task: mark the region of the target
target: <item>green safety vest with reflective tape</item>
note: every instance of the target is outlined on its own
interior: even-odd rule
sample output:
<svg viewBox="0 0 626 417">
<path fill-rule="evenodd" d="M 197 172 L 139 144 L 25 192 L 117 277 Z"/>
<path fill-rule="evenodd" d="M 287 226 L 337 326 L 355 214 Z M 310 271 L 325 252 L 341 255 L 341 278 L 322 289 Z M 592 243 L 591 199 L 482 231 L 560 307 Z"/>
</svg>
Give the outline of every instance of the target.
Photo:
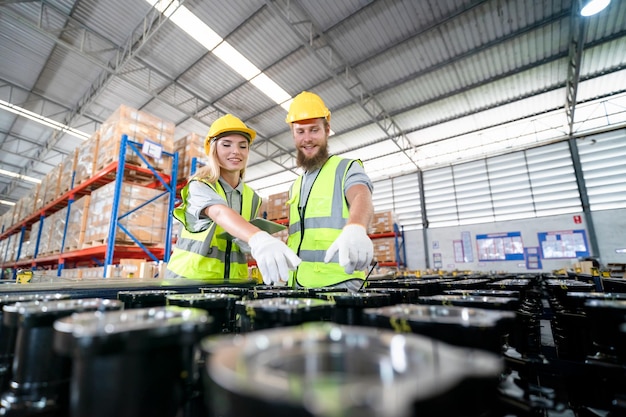
<svg viewBox="0 0 626 417">
<path fill-rule="evenodd" d="M 327 264 L 323 262 L 326 251 L 340 234 L 348 219 L 349 213 L 348 205 L 343 192 L 347 172 L 351 164 L 355 162 L 362 164 L 359 160 L 344 159 L 336 156 L 331 156 L 320 170 L 311 188 L 305 207 L 303 208 L 304 218 L 302 218 L 299 210 L 300 200 L 300 193 L 303 177 L 302 175 L 295 181 L 290 190 L 289 209 L 289 220 L 290 218 L 288 245 L 302 260 L 296 271 L 291 271 L 289 285 L 293 286 L 296 280 L 300 286 L 312 288 L 334 285 L 350 279 L 364 279 L 366 274 L 362 271 L 356 271 L 352 274 L 347 274 L 335 259 Z"/>
<path fill-rule="evenodd" d="M 187 231 L 185 214 L 187 203 L 189 183 L 181 191 L 182 204 L 174 210 L 173 214 L 184 226 L 173 250 L 167 268 L 166 279 L 177 278 L 183 278 L 216 282 L 228 282 L 233 283 L 250 281 L 248 277 L 248 267 L 246 255 L 240 251 L 238 246 L 232 241 L 217 237 L 225 230 L 214 222 L 205 230 L 200 232 Z M 256 217 L 261 201 L 260 197 L 248 186 L 244 183 L 240 215 L 248 221 Z M 202 179 L 192 179 L 204 182 L 226 200 L 226 194 L 219 182 L 212 184 Z"/>
</svg>

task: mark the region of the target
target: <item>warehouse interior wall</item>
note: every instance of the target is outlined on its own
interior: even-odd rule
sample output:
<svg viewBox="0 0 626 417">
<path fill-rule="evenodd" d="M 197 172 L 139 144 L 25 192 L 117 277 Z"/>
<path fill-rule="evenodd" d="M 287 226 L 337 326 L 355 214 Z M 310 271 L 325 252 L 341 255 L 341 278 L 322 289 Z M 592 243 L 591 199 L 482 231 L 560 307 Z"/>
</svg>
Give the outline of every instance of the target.
<svg viewBox="0 0 626 417">
<path fill-rule="evenodd" d="M 626 264 L 626 209 L 621 209 L 617 210 L 610 210 L 591 213 L 598 239 L 598 244 L 600 252 L 600 260 L 602 264 L 615 263 L 619 263 Z"/>
<path fill-rule="evenodd" d="M 575 263 L 581 260 L 577 258 L 549 259 L 541 259 L 541 269 L 528 269 L 525 260 L 493 261 L 478 261 L 476 236 L 488 234 L 498 235 L 519 233 L 523 247 L 540 247 L 539 234 L 549 232 L 584 230 L 588 236 L 584 218 L 579 214 L 573 214 L 521 220 L 432 229 L 427 230 L 427 241 L 424 245 L 421 230 L 405 231 L 404 238 L 407 255 L 407 269 L 412 270 L 434 269 L 435 259 L 441 258 L 442 270 L 468 270 L 486 272 L 497 271 L 521 273 L 546 272 L 564 268 L 571 269 Z M 608 210 L 592 214 L 601 254 L 595 255 L 603 266 L 608 263 L 626 263 L 626 253 L 617 253 L 616 250 L 626 248 L 626 220 L 616 226 L 615 219 L 626 219 L 626 210 Z M 464 255 L 473 261 L 467 262 L 456 261 L 455 242 L 462 241 L 464 233 L 469 236 L 471 252 Z M 576 223 L 580 217 L 583 223 Z M 429 265 L 426 264 L 426 257 L 429 261 Z"/>
<path fill-rule="evenodd" d="M 422 172 L 421 176 L 417 173 L 375 182 L 373 199 L 376 211 L 391 210 L 395 220 L 402 229 L 407 268 L 411 270 L 434 269 L 521 272 L 542 272 L 571 267 L 585 257 L 595 257 L 603 265 L 611 263 L 626 263 L 626 158 L 626 129 L 620 129 L 580 137 L 570 142 L 563 141 L 522 151 Z M 479 260 L 477 236 L 483 241 L 491 234 L 504 240 L 513 239 L 518 248 L 528 251 L 502 260 Z M 572 238 L 584 238 L 586 250 L 561 257 L 557 254 L 547 260 L 540 248 L 549 248 L 552 238 L 558 244 Z M 534 250 L 538 253 L 538 264 L 526 262 L 533 259 Z M 423 192 L 425 209 L 420 204 Z M 581 174 L 577 179 L 576 168 Z M 589 207 L 586 214 L 582 207 Z"/>
</svg>

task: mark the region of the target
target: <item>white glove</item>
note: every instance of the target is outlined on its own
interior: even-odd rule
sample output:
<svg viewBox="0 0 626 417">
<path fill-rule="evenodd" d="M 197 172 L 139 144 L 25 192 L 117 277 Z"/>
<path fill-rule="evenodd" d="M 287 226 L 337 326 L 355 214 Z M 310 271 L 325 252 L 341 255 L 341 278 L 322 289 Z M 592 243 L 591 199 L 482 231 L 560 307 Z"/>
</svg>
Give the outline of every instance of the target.
<svg viewBox="0 0 626 417">
<path fill-rule="evenodd" d="M 234 238 L 232 241 L 238 246 L 241 252 L 247 254 L 251 253 L 251 249 L 249 245 L 243 240 L 238 238 Z"/>
<path fill-rule="evenodd" d="M 347 274 L 351 274 L 356 270 L 363 270 L 369 266 L 373 257 L 373 244 L 371 240 L 367 235 L 365 227 L 358 224 L 348 224 L 343 229 L 341 233 L 329 248 L 326 253 L 324 261 L 326 263 L 330 262 L 337 252 L 340 266 L 342 266 Z"/>
<path fill-rule="evenodd" d="M 278 239 L 271 236 L 266 231 L 261 231 L 256 233 L 249 239 L 248 243 L 251 249 L 251 254 L 255 259 L 259 268 L 265 284 L 270 285 L 273 283 L 278 283 L 281 279 L 285 281 L 288 280 L 289 270 L 295 270 L 297 266 L 301 263 L 301 259 L 286 245 Z"/>
</svg>

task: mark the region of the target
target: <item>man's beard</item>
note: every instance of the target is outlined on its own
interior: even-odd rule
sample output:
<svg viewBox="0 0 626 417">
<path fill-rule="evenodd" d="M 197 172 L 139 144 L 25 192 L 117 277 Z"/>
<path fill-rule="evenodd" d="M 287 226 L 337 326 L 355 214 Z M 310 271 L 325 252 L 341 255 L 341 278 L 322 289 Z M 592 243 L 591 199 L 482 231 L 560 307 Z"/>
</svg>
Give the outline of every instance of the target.
<svg viewBox="0 0 626 417">
<path fill-rule="evenodd" d="M 315 170 L 321 167 L 325 163 L 329 156 L 327 143 L 322 144 L 324 145 L 320 145 L 316 154 L 310 158 L 305 156 L 303 152 L 299 149 L 297 149 L 297 165 L 305 170 L 305 171 L 310 172 Z"/>
</svg>

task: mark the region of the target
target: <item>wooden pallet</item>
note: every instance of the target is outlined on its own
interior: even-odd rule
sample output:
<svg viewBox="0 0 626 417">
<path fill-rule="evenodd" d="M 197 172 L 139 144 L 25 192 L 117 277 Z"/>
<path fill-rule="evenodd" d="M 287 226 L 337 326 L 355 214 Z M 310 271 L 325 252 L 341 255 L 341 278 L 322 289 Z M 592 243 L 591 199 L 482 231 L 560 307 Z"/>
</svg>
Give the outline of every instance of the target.
<svg viewBox="0 0 626 417">
<path fill-rule="evenodd" d="M 108 244 L 108 238 L 101 238 L 99 239 L 92 239 L 91 241 L 87 241 L 83 242 L 81 249 L 106 245 Z M 137 245 L 133 240 L 116 239 L 115 244 L 117 246 L 128 246 L 132 247 Z M 152 242 L 139 242 L 143 245 L 149 247 L 156 246 L 160 243 Z"/>
<path fill-rule="evenodd" d="M 64 252 L 70 252 L 82 249 L 83 247 L 82 243 L 81 245 L 77 245 L 67 246 L 64 248 Z"/>
<path fill-rule="evenodd" d="M 55 255 L 60 255 L 60 250 L 56 250 L 52 251 L 47 251 L 38 253 L 38 257 L 43 257 Z"/>
</svg>

